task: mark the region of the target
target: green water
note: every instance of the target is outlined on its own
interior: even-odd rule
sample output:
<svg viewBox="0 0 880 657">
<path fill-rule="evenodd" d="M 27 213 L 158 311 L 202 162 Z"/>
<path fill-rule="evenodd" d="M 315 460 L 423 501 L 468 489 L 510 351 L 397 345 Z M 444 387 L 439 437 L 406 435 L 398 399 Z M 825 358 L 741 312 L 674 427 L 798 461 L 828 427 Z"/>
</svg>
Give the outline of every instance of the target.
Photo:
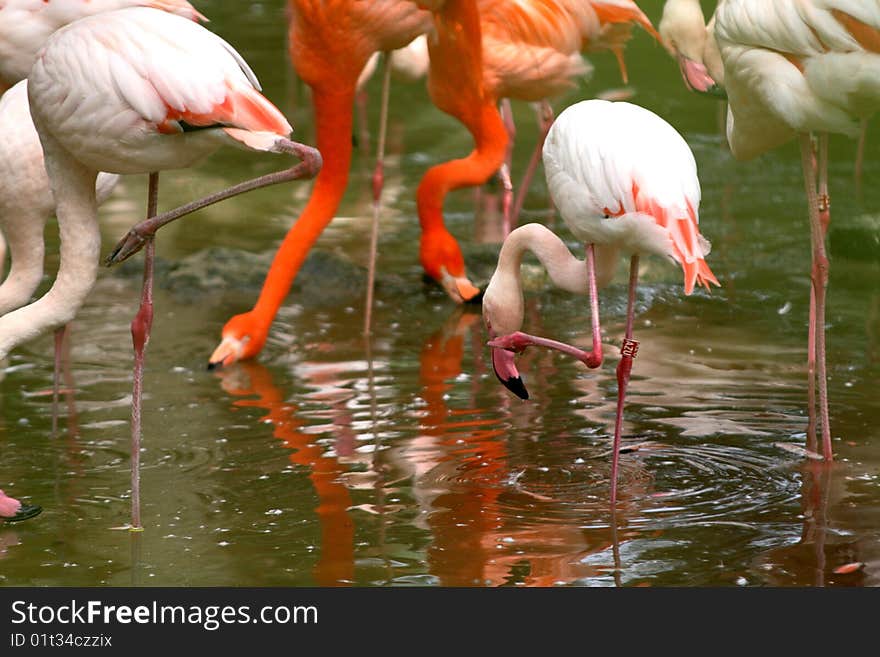
<svg viewBox="0 0 880 657">
<path fill-rule="evenodd" d="M 635 332 L 641 343 L 626 408 L 624 442 L 640 449 L 621 455 L 620 507 L 612 518 L 609 507 L 610 440 L 617 394 L 614 374 L 626 303 L 626 269 L 599 295 L 608 359 L 599 372 L 552 353 L 529 352 L 518 362 L 533 397 L 523 404 L 494 379 L 478 310 L 458 308 L 421 279 L 414 189 L 428 165 L 467 153 L 471 139 L 456 122 L 432 109 L 423 84 L 394 87 L 374 337 L 368 350 L 360 334 L 371 199 L 371 154 L 356 153 L 348 193 L 333 223 L 322 236 L 272 329 L 269 342 L 259 360 L 212 374 L 204 366 L 228 316 L 251 307 L 272 252 L 308 197 L 308 184 L 292 184 L 233 200 L 170 225 L 158 238 L 159 272 L 154 333 L 148 352 L 142 482 L 144 534 L 118 530 L 129 521 L 130 322 L 139 299 L 138 263 L 106 270 L 73 327 L 68 377 L 57 436 L 52 437 L 52 341 L 49 335 L 13 353 L 0 386 L 0 489 L 45 508 L 36 520 L 0 527 L 0 583 L 7 585 L 652 585 L 877 585 L 880 580 L 880 260 L 879 136 L 871 133 L 861 194 L 853 178 L 854 142 L 831 138 L 832 228 L 828 327 L 831 412 L 836 462 L 829 469 L 776 446 L 778 442 L 805 445 L 809 235 L 797 144 L 791 144 L 750 163 L 737 163 L 721 145 L 717 104 L 686 92 L 673 61 L 642 32 L 626 49 L 634 99 L 676 125 L 695 152 L 702 184 L 701 229 L 714 245 L 709 261 L 723 287 L 683 297 L 680 270 L 656 258 L 643 258 Z M 290 117 L 300 141 L 313 142 L 307 88 L 297 82 L 287 62 L 283 2 L 196 2 L 215 30 L 239 49 L 260 77 L 265 92 Z M 225 149 L 196 169 L 162 174 L 161 205 L 168 208 L 234 181 L 280 167 L 278 159 Z M 489 278 L 498 244 L 482 242 L 497 223 L 497 184 L 481 192 L 457 191 L 447 201 L 447 216 L 478 280 Z M 590 342 L 587 301 L 557 292 L 534 277 L 527 299 L 526 330 L 584 345 Z M 143 212 L 146 179 L 127 179 L 101 211 L 106 251 Z M 612 55 L 595 55 L 593 79 L 554 103 L 557 109 L 622 84 Z M 519 134 L 513 173 L 519 178 L 537 130 L 531 108 L 515 103 Z M 526 202 L 525 220 L 552 223 L 567 241 L 572 238 L 551 214 L 541 173 Z M 644 2 L 642 7 L 657 24 L 661 2 Z M 865 567 L 840 576 L 833 569 L 856 561 Z M 47 231 L 50 253 L 58 253 L 55 225 Z M 375 102 L 379 80 L 367 87 Z"/>
</svg>

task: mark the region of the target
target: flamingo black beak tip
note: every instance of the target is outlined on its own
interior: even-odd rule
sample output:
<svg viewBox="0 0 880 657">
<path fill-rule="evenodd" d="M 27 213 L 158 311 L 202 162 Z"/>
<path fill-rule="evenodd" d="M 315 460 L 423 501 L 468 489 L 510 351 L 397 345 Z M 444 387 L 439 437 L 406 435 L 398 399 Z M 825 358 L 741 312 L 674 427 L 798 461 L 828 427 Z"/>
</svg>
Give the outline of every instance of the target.
<svg viewBox="0 0 880 657">
<path fill-rule="evenodd" d="M 15 522 L 19 522 L 33 518 L 40 514 L 43 510 L 41 506 L 33 505 L 22 505 L 16 515 L 11 517 L 5 518 L 5 521 L 10 523 Z"/>
<path fill-rule="evenodd" d="M 529 394 L 521 377 L 512 377 L 505 380 L 501 380 L 502 384 L 509 390 L 518 397 L 523 400 L 529 400 Z"/>
</svg>

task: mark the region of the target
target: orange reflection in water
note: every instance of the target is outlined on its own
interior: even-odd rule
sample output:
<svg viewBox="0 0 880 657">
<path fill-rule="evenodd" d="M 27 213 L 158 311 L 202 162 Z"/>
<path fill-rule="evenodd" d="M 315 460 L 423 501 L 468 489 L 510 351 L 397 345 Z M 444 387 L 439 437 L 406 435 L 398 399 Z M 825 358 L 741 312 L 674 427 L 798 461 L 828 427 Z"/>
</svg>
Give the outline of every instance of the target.
<svg viewBox="0 0 880 657">
<path fill-rule="evenodd" d="M 595 514 L 609 516 L 609 508 L 597 507 L 589 510 L 590 517 L 557 517 L 562 501 L 516 488 L 509 444 L 511 436 L 495 413 L 479 408 L 451 409 L 447 400 L 453 386 L 447 381 L 461 375 L 465 338 L 469 332 L 474 346 L 486 342 L 478 314 L 456 314 L 427 340 L 420 354 L 421 395 L 427 405 L 420 423 L 421 434 L 406 451 L 417 456 L 413 484 L 415 496 L 425 511 L 427 527 L 433 536 L 427 555 L 429 570 L 443 586 L 496 586 L 514 583 L 529 586 L 549 586 L 612 573 L 614 582 L 620 585 L 620 557 L 616 516 L 603 529 L 586 529 L 580 526 L 583 521 L 595 522 Z M 605 552 L 605 558 L 587 561 L 587 557 Z M 487 356 L 481 348 L 474 356 L 480 359 Z M 473 385 L 483 385 L 476 376 Z M 627 507 L 618 514 L 624 518 Z"/>
<path fill-rule="evenodd" d="M 341 481 L 341 476 L 346 470 L 335 458 L 327 456 L 322 448 L 312 442 L 312 437 L 301 430 L 305 423 L 296 416 L 297 406 L 285 400 L 283 393 L 274 383 L 268 368 L 256 362 L 245 361 L 219 371 L 223 389 L 231 395 L 257 398 L 235 400 L 234 406 L 261 408 L 269 412 L 260 420 L 271 422 L 274 434 L 291 451 L 289 458 L 292 463 L 307 468 L 319 501 L 315 509 L 321 529 L 321 553 L 314 570 L 315 582 L 321 586 L 333 586 L 348 585 L 354 581 L 354 523 L 348 511 L 352 504 L 350 492 Z"/>
</svg>

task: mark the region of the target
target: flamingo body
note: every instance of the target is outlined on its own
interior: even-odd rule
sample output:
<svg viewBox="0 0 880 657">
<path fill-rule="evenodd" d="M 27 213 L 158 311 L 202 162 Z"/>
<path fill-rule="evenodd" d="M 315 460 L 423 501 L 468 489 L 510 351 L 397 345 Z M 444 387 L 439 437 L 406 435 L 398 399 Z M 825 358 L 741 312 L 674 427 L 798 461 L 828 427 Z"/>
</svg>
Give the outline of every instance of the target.
<svg viewBox="0 0 880 657">
<path fill-rule="evenodd" d="M 830 220 L 827 167 L 828 132 L 856 137 L 880 106 L 880 2 L 876 0 L 777 0 L 771 4 L 752 0 L 727 0 L 716 9 L 716 36 L 724 64 L 729 103 L 727 134 L 732 153 L 739 159 L 750 159 L 799 136 L 806 194 L 808 202 L 812 251 L 811 291 L 808 339 L 809 405 L 808 445 L 813 443 L 816 426 L 816 386 L 818 382 L 818 407 L 824 459 L 833 461 L 828 396 L 825 327 L 826 292 L 829 273 L 825 236 Z M 812 132 L 819 132 L 817 158 L 811 138 Z"/>
<path fill-rule="evenodd" d="M 665 256 L 682 265 L 685 273 L 685 293 L 690 294 L 697 283 L 706 286 L 717 281 L 704 261 L 711 247 L 698 231 L 698 211 L 701 193 L 694 156 L 680 134 L 668 123 L 650 111 L 630 103 L 589 100 L 569 107 L 556 119 L 544 145 L 543 156 L 548 186 L 561 215 L 574 235 L 583 242 L 630 254 L 649 253 Z M 600 286 L 614 273 L 598 271 Z M 614 259 L 599 258 L 612 265 Z"/>
<path fill-rule="evenodd" d="M 626 327 L 617 368 L 618 395 L 612 452 L 611 505 L 616 505 L 618 464 L 626 390 L 639 345 L 633 338 L 634 312 L 640 253 L 659 254 L 679 263 L 684 271 L 685 292 L 690 295 L 695 284 L 719 284 L 704 260 L 710 246 L 697 230 L 700 189 L 695 161 L 685 141 L 668 123 L 648 110 L 628 103 L 594 100 L 577 103 L 561 113 L 549 131 L 543 149 L 545 171 L 551 196 L 572 233 L 586 244 L 586 263 L 575 258 L 559 238 L 543 226 L 526 225 L 510 233 L 502 248 L 497 267 L 484 297 L 484 317 L 491 339 L 493 366 L 500 381 L 523 400 L 529 398 L 513 358 L 531 345 L 562 351 L 594 369 L 603 362 L 597 295 L 599 287 L 610 279 L 620 250 L 631 255 Z M 554 283 L 565 290 L 589 293 L 592 324 L 592 350 L 588 353 L 574 346 L 518 331 L 524 317 L 519 267 L 523 251 L 531 249 L 547 269 Z"/>
<path fill-rule="evenodd" d="M 0 6 L 0 83 L 11 85 L 27 77 L 39 50 L 51 34 L 60 28 L 80 18 L 116 9 L 135 6 L 150 6 L 194 20 L 204 17 L 185 0 L 5 0 Z"/>
<path fill-rule="evenodd" d="M 781 1 L 769 3 L 758 0 L 727 0 L 716 10 L 716 37 L 721 50 L 730 105 L 727 130 L 731 150 L 738 159 L 750 159 L 789 141 L 798 133 L 829 132 L 858 137 L 861 121 L 880 109 L 880 4 L 876 1 L 839 0 Z"/>
<path fill-rule="evenodd" d="M 282 114 L 258 92 L 259 84 L 251 69 L 236 51 L 221 38 L 190 21 L 150 8 L 132 8 L 84 18 L 55 32 L 31 72 L 29 90 L 35 121 L 49 129 L 62 147 L 91 169 L 127 174 L 189 167 L 206 157 L 224 143 L 253 146 L 239 130 L 288 136 L 292 129 Z M 83 92 L 82 72 L 89 68 L 87 93 Z"/>
</svg>

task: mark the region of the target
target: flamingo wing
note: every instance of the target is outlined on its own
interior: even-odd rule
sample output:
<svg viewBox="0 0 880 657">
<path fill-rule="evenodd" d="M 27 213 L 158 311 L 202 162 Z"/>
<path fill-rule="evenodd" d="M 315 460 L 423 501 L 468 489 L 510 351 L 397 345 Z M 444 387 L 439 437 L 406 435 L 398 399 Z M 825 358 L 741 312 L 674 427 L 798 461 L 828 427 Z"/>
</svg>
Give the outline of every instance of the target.
<svg viewBox="0 0 880 657">
<path fill-rule="evenodd" d="M 748 159 L 784 143 L 798 132 L 821 131 L 857 136 L 861 118 L 867 118 L 880 107 L 880 3 L 851 0 L 780 0 L 770 3 L 757 0 L 728 0 L 720 5 L 716 13 L 716 36 L 722 55 L 731 108 L 728 124 L 728 136 L 734 154 L 741 159 Z"/>
<path fill-rule="evenodd" d="M 668 123 L 650 111 L 631 103 L 590 100 L 573 105 L 560 114 L 550 131 L 544 149 L 544 160 L 548 183 L 561 214 L 572 232 L 584 242 L 621 248 L 630 253 L 643 252 L 663 255 L 681 264 L 685 274 L 685 293 L 691 293 L 695 284 L 719 284 L 704 260 L 710 249 L 708 241 L 698 232 L 698 214 L 701 192 L 693 154 L 680 134 Z"/>
<path fill-rule="evenodd" d="M 257 78 L 242 57 L 223 39 L 185 19 L 150 8 L 131 8 L 84 19 L 55 33 L 49 40 L 42 56 L 35 68 L 40 74 L 32 85 L 42 84 L 38 91 L 54 95 L 57 99 L 54 121 L 59 127 L 81 115 L 76 112 L 92 102 L 101 106 L 92 107 L 96 120 L 105 122 L 112 131 L 139 119 L 161 133 L 179 133 L 194 128 L 225 126 L 256 132 L 270 132 L 286 137 L 292 130 L 282 113 L 260 94 Z M 78 78 L 62 75 L 72 65 L 93 71 L 91 78 L 119 102 L 107 106 L 107 94 L 85 93 Z M 64 63 L 53 72 L 53 63 L 59 60 Z"/>
</svg>

